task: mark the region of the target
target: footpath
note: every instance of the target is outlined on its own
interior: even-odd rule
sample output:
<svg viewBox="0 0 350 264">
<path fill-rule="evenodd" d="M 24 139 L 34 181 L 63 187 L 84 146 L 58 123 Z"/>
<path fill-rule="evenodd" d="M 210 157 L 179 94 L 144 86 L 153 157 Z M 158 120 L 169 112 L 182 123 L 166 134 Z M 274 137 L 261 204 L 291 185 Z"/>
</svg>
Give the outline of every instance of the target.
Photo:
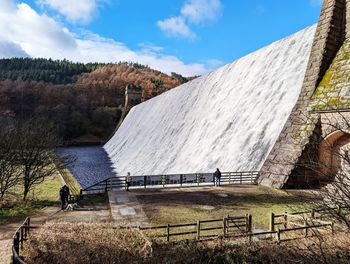
<svg viewBox="0 0 350 264">
<path fill-rule="evenodd" d="M 39 226 L 48 221 L 84 222 L 109 221 L 114 221 L 120 225 L 139 226 L 144 226 L 148 224 L 148 220 L 141 207 L 136 197 L 133 193 L 121 190 L 119 191 L 111 191 L 108 193 L 109 199 L 109 203 L 96 203 L 92 202 L 81 207 L 73 211 L 61 211 L 59 206 L 47 207 L 37 212 L 30 216 L 32 226 Z M 12 242 L 12 237 L 18 227 L 23 223 L 24 219 L 22 219 L 8 224 L 0 225 L 0 264 L 6 264 L 11 263 L 11 258 L 12 254 L 11 250 Z"/>
<path fill-rule="evenodd" d="M 23 223 L 24 219 L 20 221 L 16 221 L 8 224 L 0 225 L 0 264 L 6 264 L 11 262 L 11 257 L 12 253 L 11 251 L 12 241 L 11 239 L 17 228 Z M 44 223 L 48 220 L 53 218 L 60 213 L 60 207 L 47 207 L 41 210 L 40 210 L 31 216 L 31 221 L 32 225 L 39 225 Z"/>
<path fill-rule="evenodd" d="M 118 190 L 116 191 L 109 191 L 108 193 L 111 213 L 112 219 L 116 222 L 121 225 L 134 226 L 146 226 L 148 223 L 148 219 L 145 214 L 143 210 L 134 193 L 123 190 Z"/>
<path fill-rule="evenodd" d="M 61 211 L 59 206 L 47 207 L 43 209 L 38 211 L 30 216 L 31 221 L 31 225 L 36 226 L 44 225 L 43 224 L 48 221 L 55 221 L 78 222 L 110 221 L 111 219 L 108 204 L 103 204 L 98 203 L 86 205 L 73 211 Z M 18 227 L 23 223 L 24 219 L 13 222 L 8 224 L 0 225 L 0 264 L 6 264 L 11 263 L 11 259 L 12 253 L 11 249 L 12 243 L 12 237 Z"/>
</svg>

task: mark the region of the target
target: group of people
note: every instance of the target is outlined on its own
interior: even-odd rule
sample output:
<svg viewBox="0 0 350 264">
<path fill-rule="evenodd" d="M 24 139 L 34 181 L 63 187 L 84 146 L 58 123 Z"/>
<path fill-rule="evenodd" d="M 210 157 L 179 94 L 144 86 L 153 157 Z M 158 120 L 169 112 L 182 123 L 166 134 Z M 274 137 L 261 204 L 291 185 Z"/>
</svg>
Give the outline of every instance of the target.
<svg viewBox="0 0 350 264">
<path fill-rule="evenodd" d="M 66 205 L 69 204 L 69 200 L 68 199 L 70 194 L 70 190 L 68 186 L 66 185 L 64 185 L 59 191 L 60 200 L 61 204 L 61 209 L 64 210 Z"/>
</svg>

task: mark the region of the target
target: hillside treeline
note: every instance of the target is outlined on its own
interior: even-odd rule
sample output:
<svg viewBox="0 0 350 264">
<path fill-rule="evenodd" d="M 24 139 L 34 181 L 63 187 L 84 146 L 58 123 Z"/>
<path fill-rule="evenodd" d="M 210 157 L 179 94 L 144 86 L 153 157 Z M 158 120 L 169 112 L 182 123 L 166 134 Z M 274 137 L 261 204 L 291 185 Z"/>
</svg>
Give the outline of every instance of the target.
<svg viewBox="0 0 350 264">
<path fill-rule="evenodd" d="M 124 100 L 125 87 L 129 84 L 140 87 L 142 92 L 142 100 L 146 100 L 188 81 L 188 79 L 174 72 L 170 76 L 137 63 L 99 64 L 88 64 L 74 63 L 67 61 L 56 61 L 44 59 L 16 58 L 0 60 L 0 115 L 17 119 L 26 119 L 33 116 L 44 116 L 54 121 L 58 127 L 60 136 L 67 142 L 81 138 L 96 138 L 100 140 L 106 140 L 113 131 L 121 116 Z"/>
<path fill-rule="evenodd" d="M 42 82 L 28 82 L 20 80 L 14 81 L 7 80 L 0 82 L 0 115 L 25 120 L 33 116 L 47 117 L 55 123 L 58 129 L 58 133 L 64 140 L 69 141 L 82 136 L 92 135 L 101 139 L 105 139 L 113 130 L 116 123 L 119 119 L 121 115 L 121 111 L 113 100 L 107 100 L 104 98 L 114 98 L 116 91 L 109 89 L 100 89 L 96 91 L 92 89 L 86 89 L 76 86 L 54 85 Z"/>
<path fill-rule="evenodd" d="M 96 70 L 88 74 L 83 74 L 77 81 L 77 85 L 92 88 L 104 88 L 102 87 L 116 88 L 123 91 L 126 85 L 130 84 L 141 87 L 142 93 L 142 100 L 146 100 L 151 98 L 188 81 L 188 79 L 176 73 L 171 73 L 171 76 L 144 66 L 139 64 L 119 63 L 120 64 L 108 65 L 96 69 Z"/>
<path fill-rule="evenodd" d="M 13 80 L 21 79 L 27 81 L 40 81 L 49 82 L 55 84 L 65 84 L 74 83 L 82 73 L 87 73 L 92 71 L 102 64 L 91 64 L 75 63 L 65 60 L 56 60 L 36 58 L 37 59 L 29 58 L 13 58 L 11 59 L 0 59 L 0 80 Z"/>
</svg>

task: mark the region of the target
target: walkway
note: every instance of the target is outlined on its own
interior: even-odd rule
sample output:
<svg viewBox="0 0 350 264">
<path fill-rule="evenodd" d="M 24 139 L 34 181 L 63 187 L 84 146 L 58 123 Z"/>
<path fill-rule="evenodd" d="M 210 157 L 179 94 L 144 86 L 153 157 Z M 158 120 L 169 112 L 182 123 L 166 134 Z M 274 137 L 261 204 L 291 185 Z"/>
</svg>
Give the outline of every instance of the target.
<svg viewBox="0 0 350 264">
<path fill-rule="evenodd" d="M 47 207 L 43 209 L 38 211 L 34 214 L 30 216 L 31 220 L 31 224 L 34 226 L 39 226 L 43 224 L 48 221 L 55 221 L 78 222 L 111 221 L 110 212 L 108 207 L 108 203 L 102 201 L 100 202 L 98 201 L 82 200 L 83 206 L 73 211 L 61 211 L 59 207 Z M 15 222 L 3 225 L 0 225 L 0 264 L 5 264 L 10 263 L 11 253 L 11 239 L 17 228 L 23 223 L 24 219 L 20 221 L 15 221 Z"/>
<path fill-rule="evenodd" d="M 108 193 L 111 212 L 112 217 L 114 221 L 121 225 L 136 226 L 144 226 L 148 224 L 148 220 L 140 204 L 137 199 L 135 194 L 131 192 L 127 192 L 123 190 L 117 191 L 109 191 Z"/>
<path fill-rule="evenodd" d="M 3 264 L 10 263 L 10 261 L 12 252 L 11 251 L 11 239 L 17 228 L 23 223 L 24 219 L 22 221 L 18 221 L 11 223 L 3 225 L 0 225 L 0 263 L 5 263 Z M 43 209 L 38 211 L 38 212 L 31 216 L 31 221 L 32 225 L 38 225 L 42 224 L 48 220 L 53 218 L 54 216 L 60 212 L 60 211 L 59 207 L 47 207 Z"/>
</svg>

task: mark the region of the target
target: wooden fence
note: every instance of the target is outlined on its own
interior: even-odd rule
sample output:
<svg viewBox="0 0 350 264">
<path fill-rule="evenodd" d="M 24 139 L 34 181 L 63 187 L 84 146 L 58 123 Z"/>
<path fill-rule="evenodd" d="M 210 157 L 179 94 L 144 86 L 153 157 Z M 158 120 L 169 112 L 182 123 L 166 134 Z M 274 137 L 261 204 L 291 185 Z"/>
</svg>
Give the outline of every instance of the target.
<svg viewBox="0 0 350 264">
<path fill-rule="evenodd" d="M 102 192 L 114 189 L 125 189 L 158 188 L 191 187 L 214 185 L 214 180 L 213 173 L 193 173 L 189 174 L 177 174 L 155 175 L 129 176 L 113 176 L 92 185 L 82 190 L 82 193 Z M 253 171 L 247 172 L 222 172 L 220 184 L 227 185 L 255 185 L 259 172 Z"/>
<path fill-rule="evenodd" d="M 279 214 L 270 213 L 270 229 L 267 231 L 254 232 L 252 228 L 252 215 L 240 216 L 241 217 L 231 216 L 226 216 L 221 219 L 203 220 L 199 220 L 196 222 L 185 224 L 166 225 L 149 227 L 139 227 L 139 229 L 144 231 L 146 235 L 152 238 L 165 238 L 167 242 L 171 241 L 188 240 L 200 240 L 215 239 L 219 237 L 224 238 L 246 238 L 250 241 L 257 236 L 267 238 L 267 237 L 271 238 L 275 237 L 278 241 L 282 240 L 282 234 L 286 234 L 302 232 L 305 237 L 309 235 L 309 230 L 329 229 L 333 234 L 334 230 L 334 223 L 330 221 L 326 221 L 316 218 L 316 213 L 327 211 L 324 209 L 310 211 Z"/>
<path fill-rule="evenodd" d="M 220 219 L 203 220 L 199 220 L 195 222 L 191 223 L 183 224 L 177 224 L 173 225 L 169 224 L 160 226 L 148 227 L 139 227 L 139 229 L 145 231 L 148 236 L 155 238 L 165 238 L 169 242 L 173 236 L 177 240 L 177 238 L 184 239 L 188 239 L 199 240 L 218 237 L 218 236 L 229 237 L 241 236 L 252 232 L 252 219 L 251 215 L 245 215 L 247 216 L 237 217 L 227 216 Z"/>
<path fill-rule="evenodd" d="M 303 237 L 309 236 L 309 230 L 318 231 L 321 229 L 331 230 L 332 234 L 334 231 L 334 223 L 329 221 L 325 221 L 321 219 L 325 212 L 336 210 L 340 211 L 345 210 L 344 214 L 350 214 L 349 209 L 345 207 L 339 207 L 332 209 L 321 209 L 308 211 L 279 214 L 270 213 L 270 231 L 254 232 L 252 223 L 253 223 L 252 215 L 248 214 L 244 216 L 226 216 L 220 219 L 200 220 L 192 223 L 180 224 L 169 224 L 160 226 L 140 227 L 136 227 L 144 232 L 146 236 L 158 239 L 164 239 L 168 242 L 173 241 L 175 242 L 183 240 L 193 240 L 198 241 L 211 240 L 219 238 L 239 239 L 247 239 L 250 243 L 255 236 L 272 239 L 274 238 L 278 241 L 284 240 L 282 235 L 293 233 L 302 232 Z M 27 264 L 20 258 L 20 253 L 23 249 L 23 242 L 27 240 L 29 235 L 30 229 L 36 228 L 30 225 L 30 218 L 26 218 L 24 222 L 16 231 L 13 237 L 12 251 L 13 255 L 12 259 L 14 264 Z"/>
</svg>

